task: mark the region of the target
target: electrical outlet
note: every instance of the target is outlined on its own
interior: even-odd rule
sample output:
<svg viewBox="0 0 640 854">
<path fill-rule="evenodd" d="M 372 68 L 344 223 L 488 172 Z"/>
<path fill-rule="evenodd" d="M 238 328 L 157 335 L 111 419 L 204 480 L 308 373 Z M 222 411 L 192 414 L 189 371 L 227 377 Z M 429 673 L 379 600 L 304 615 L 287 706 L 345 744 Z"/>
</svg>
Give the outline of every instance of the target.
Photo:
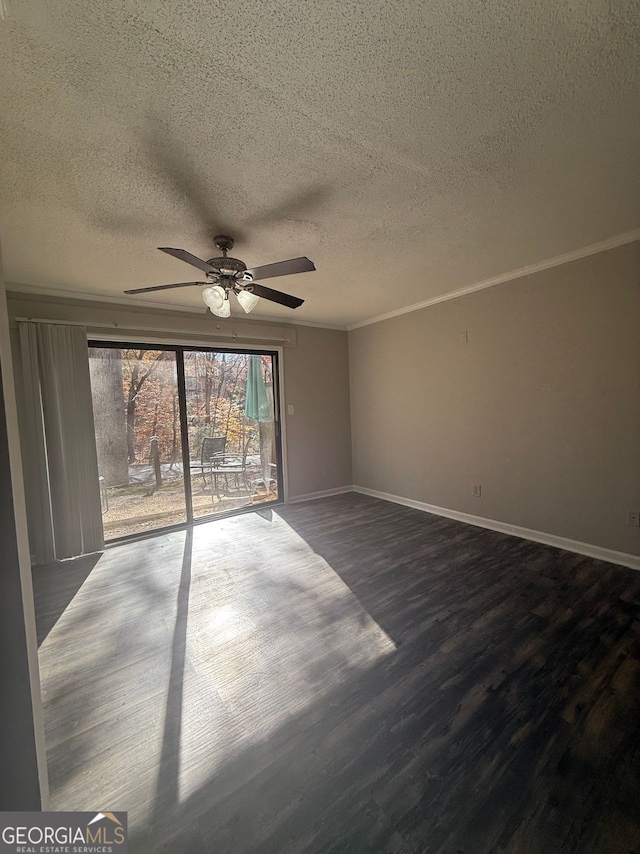
<svg viewBox="0 0 640 854">
<path fill-rule="evenodd" d="M 640 511 L 636 510 L 628 510 L 628 526 L 640 527 Z"/>
<path fill-rule="evenodd" d="M 287 414 L 290 415 L 294 415 L 295 413 L 295 408 L 294 404 L 288 404 L 287 407 Z"/>
<path fill-rule="evenodd" d="M 469 333 L 466 331 L 460 333 L 460 337 L 462 345 L 463 344 L 468 344 L 469 342 Z"/>
<path fill-rule="evenodd" d="M 481 486 L 479 483 L 478 485 L 474 485 L 472 488 L 472 493 L 473 497 L 478 498 L 482 497 L 481 496 Z"/>
</svg>

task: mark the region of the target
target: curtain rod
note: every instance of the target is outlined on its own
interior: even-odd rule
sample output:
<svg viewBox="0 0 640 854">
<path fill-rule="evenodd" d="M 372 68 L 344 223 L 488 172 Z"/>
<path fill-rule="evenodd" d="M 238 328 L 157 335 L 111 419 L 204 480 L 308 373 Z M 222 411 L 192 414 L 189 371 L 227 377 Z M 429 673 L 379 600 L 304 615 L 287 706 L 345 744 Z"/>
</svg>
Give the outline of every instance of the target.
<svg viewBox="0 0 640 854">
<path fill-rule="evenodd" d="M 115 323 L 110 324 L 92 325 L 84 322 L 24 317 L 16 317 L 14 322 L 27 322 L 44 324 L 78 326 L 85 327 L 89 330 L 110 330 L 115 329 L 121 331 L 123 335 L 128 334 L 130 330 Z M 210 336 L 218 340 L 227 340 L 231 341 L 246 340 L 253 340 L 286 344 L 290 343 L 290 339 L 286 337 L 270 337 L 258 334 L 254 335 L 240 334 L 235 332 L 230 335 L 218 334 L 217 331 Z M 177 331 L 173 328 L 150 327 L 134 328 L 130 331 L 148 333 L 163 333 L 175 336 L 193 337 L 194 333 Z M 197 332 L 195 335 L 207 335 L 207 333 Z"/>
</svg>

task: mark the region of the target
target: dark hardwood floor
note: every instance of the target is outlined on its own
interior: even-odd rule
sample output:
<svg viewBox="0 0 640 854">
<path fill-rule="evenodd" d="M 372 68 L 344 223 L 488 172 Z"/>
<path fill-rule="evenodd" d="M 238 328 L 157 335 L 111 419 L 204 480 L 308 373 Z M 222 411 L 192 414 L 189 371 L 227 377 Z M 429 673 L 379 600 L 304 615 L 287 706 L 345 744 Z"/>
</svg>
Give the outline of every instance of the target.
<svg viewBox="0 0 640 854">
<path fill-rule="evenodd" d="M 107 550 L 102 557 L 36 572 L 35 586 L 42 641 L 40 650 L 53 809 L 128 810 L 132 854 L 206 854 L 358 852 L 405 854 L 629 854 L 640 851 L 640 573 L 359 495 L 350 494 L 221 521 Z"/>
</svg>

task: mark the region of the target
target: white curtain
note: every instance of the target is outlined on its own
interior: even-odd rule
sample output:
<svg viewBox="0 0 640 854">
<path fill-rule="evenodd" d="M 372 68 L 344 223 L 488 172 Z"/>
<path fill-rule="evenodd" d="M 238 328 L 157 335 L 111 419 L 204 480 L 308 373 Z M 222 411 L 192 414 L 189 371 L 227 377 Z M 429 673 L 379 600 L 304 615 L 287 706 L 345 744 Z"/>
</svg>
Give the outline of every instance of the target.
<svg viewBox="0 0 640 854">
<path fill-rule="evenodd" d="M 104 545 L 88 358 L 87 335 L 84 327 L 23 322 L 19 324 L 23 369 L 25 426 L 25 484 L 28 508 L 31 549 L 37 563 L 46 563 L 100 550 Z"/>
</svg>

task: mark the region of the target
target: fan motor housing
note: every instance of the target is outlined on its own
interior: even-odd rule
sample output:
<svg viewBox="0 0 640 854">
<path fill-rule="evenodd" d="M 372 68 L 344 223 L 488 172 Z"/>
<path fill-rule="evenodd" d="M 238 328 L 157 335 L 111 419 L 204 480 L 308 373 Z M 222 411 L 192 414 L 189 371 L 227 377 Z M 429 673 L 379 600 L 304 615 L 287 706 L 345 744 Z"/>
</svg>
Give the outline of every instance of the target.
<svg viewBox="0 0 640 854">
<path fill-rule="evenodd" d="M 220 257 L 210 259 L 206 262 L 224 275 L 234 276 L 245 272 L 247 268 L 245 263 L 238 259 L 230 257 Z"/>
</svg>

